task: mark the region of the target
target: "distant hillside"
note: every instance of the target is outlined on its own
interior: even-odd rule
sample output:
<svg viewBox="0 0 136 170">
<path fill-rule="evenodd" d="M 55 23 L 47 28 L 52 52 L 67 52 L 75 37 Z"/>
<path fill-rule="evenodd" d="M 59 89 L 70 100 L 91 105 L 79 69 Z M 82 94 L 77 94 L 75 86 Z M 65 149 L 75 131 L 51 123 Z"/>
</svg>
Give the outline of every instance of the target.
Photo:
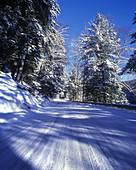
<svg viewBox="0 0 136 170">
<path fill-rule="evenodd" d="M 125 81 L 121 83 L 123 86 L 123 91 L 126 93 L 127 97 L 128 100 L 130 104 L 136 104 L 136 80 L 132 80 L 130 81 Z"/>
</svg>

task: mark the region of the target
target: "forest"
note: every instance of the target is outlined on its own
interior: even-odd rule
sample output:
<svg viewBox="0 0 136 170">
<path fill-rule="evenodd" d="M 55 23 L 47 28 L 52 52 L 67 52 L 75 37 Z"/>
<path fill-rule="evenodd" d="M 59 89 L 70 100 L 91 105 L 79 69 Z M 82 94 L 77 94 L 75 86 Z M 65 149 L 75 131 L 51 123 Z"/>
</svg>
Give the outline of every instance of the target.
<svg viewBox="0 0 136 170">
<path fill-rule="evenodd" d="M 72 61 L 67 55 L 68 51 L 66 50 L 65 39 L 65 34 L 68 28 L 59 23 L 57 17 L 60 13 L 60 7 L 56 0 L 0 0 L 0 72 L 10 72 L 13 79 L 23 84 L 24 82 L 30 85 L 33 95 L 36 91 L 46 97 L 55 98 L 65 98 L 74 101 L 88 101 L 110 103 L 117 103 L 128 104 L 125 93 L 122 90 L 122 88 L 120 76 L 125 73 L 130 74 L 135 74 L 136 70 L 136 50 L 135 46 L 136 40 L 136 32 L 131 33 L 120 30 L 113 24 L 112 24 L 108 18 L 99 12 L 97 14 L 95 19 L 88 24 L 80 36 L 72 39 L 71 44 L 71 53 Z M 136 12 L 134 18 L 132 24 L 136 24 Z M 121 63 L 125 63 L 123 68 Z"/>
</svg>

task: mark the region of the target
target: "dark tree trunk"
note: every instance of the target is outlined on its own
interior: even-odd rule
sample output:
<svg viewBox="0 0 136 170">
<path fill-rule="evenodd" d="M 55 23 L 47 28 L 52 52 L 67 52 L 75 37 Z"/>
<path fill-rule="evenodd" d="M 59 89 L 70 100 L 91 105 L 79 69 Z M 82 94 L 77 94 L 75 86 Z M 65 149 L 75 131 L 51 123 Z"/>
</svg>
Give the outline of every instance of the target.
<svg viewBox="0 0 136 170">
<path fill-rule="evenodd" d="M 7 57 L 5 57 L 3 62 L 2 65 L 1 71 L 4 72 L 5 70 L 5 69 L 7 62 Z"/>
</svg>

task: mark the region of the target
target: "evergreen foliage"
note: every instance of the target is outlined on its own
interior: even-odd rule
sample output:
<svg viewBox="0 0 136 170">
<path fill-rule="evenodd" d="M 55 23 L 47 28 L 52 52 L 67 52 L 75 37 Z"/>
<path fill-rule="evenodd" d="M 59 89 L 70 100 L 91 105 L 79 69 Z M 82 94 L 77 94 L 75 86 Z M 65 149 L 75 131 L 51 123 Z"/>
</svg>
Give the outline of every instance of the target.
<svg viewBox="0 0 136 170">
<path fill-rule="evenodd" d="M 99 13 L 98 13 L 94 22 L 89 23 L 90 26 L 84 34 L 82 34 L 82 41 L 83 45 L 82 50 L 82 60 L 84 64 L 83 75 L 83 86 L 84 100 L 88 100 L 98 102 L 117 103 L 123 103 L 127 102 L 119 84 L 117 76 L 116 53 L 117 49 L 119 46 L 119 40 L 116 35 L 116 33 L 113 26 L 112 25 L 110 26 L 109 22 L 104 16 Z"/>
<path fill-rule="evenodd" d="M 135 74 L 136 72 L 136 50 L 134 50 L 134 53 L 133 53 L 128 61 L 125 66 L 122 70 L 121 74 L 127 73 L 131 74 Z M 132 41 L 131 43 L 134 44 L 132 43 L 136 43 L 136 32 L 131 35 Z M 135 15 L 133 24 L 136 24 L 136 13 L 135 11 Z"/>
<path fill-rule="evenodd" d="M 24 81 L 30 85 L 34 90 L 37 89 L 42 95 L 50 97 L 65 97 L 65 94 L 68 93 L 69 99 L 75 101 L 89 101 L 113 103 L 127 103 L 125 96 L 119 83 L 118 77 L 119 57 L 125 49 L 119 49 L 120 43 L 113 25 L 110 25 L 109 21 L 105 17 L 105 16 L 98 13 L 94 21 L 94 22 L 89 23 L 89 27 L 82 33 L 80 38 L 72 40 L 71 46 L 73 50 L 71 50 L 73 58 L 72 61 L 68 60 L 70 65 L 69 77 L 65 75 L 66 54 L 65 43 L 63 34 L 66 30 L 66 28 L 61 27 L 56 23 L 57 15 L 60 10 L 58 5 L 55 0 L 0 0 L 0 7 L 0 67 L 1 71 L 10 71 L 13 79 L 23 82 Z M 135 72 L 136 70 L 135 66 L 136 50 L 123 71 Z M 133 44 L 136 40 L 136 33 L 132 34 Z M 134 25 L 136 22 L 136 16 L 134 19 Z"/>
<path fill-rule="evenodd" d="M 44 55 L 41 63 L 41 67 L 38 78 L 40 83 L 40 90 L 42 93 L 43 94 L 52 97 L 54 97 L 55 94 L 60 94 L 61 96 L 61 92 L 64 92 L 64 76 L 65 62 L 66 58 L 65 56 L 66 52 L 65 48 L 64 39 L 62 35 L 65 30 L 65 29 L 58 26 L 57 27 L 57 28 L 50 27 L 50 28 L 48 31 L 48 45 L 47 45 L 49 49 L 47 54 Z"/>
<path fill-rule="evenodd" d="M 50 97 L 52 93 L 60 91 L 62 84 L 64 84 L 63 76 L 65 60 L 65 48 L 64 39 L 60 30 L 56 29 L 57 25 L 55 21 L 60 10 L 58 5 L 55 0 L 8 0 L 0 1 L 0 14 L 1 18 L 0 25 L 0 52 L 1 56 L 0 61 L 0 67 L 2 71 L 6 71 L 10 70 L 14 79 L 19 80 L 23 83 L 24 80 L 33 88 L 38 89 L 38 90 L 42 88 L 41 92 L 47 90 Z M 38 76 L 42 71 L 42 73 L 38 78 Z M 43 68 L 46 70 L 43 72 Z M 43 81 L 43 76 L 44 78 L 44 84 Z"/>
<path fill-rule="evenodd" d="M 75 101 L 81 101 L 82 99 L 82 89 L 81 76 L 82 72 L 81 74 L 80 59 L 80 53 L 79 42 L 80 44 L 79 38 L 74 38 L 76 39 L 72 39 L 71 44 L 71 53 L 72 57 L 71 61 L 69 58 L 70 69 L 69 74 L 69 81 L 67 85 L 68 85 L 68 92 L 70 100 Z"/>
</svg>

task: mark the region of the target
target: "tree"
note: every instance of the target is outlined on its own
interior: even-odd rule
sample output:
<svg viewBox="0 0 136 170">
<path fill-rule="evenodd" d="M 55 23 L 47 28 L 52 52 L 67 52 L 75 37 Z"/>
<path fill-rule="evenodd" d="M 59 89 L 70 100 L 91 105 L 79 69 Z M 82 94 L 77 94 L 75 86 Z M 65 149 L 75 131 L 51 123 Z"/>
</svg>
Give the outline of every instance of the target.
<svg viewBox="0 0 136 170">
<path fill-rule="evenodd" d="M 23 76 L 24 77 L 25 72 L 29 72 L 25 69 L 28 62 L 29 64 L 27 68 L 29 68 L 30 64 L 33 65 L 32 61 L 36 61 L 38 59 L 32 59 L 33 53 L 37 53 L 35 57 L 41 58 L 40 57 L 41 49 L 44 49 L 46 46 L 46 32 L 48 29 L 49 25 L 54 24 L 54 20 L 57 16 L 57 12 L 59 12 L 59 8 L 57 4 L 54 0 L 27 0 L 29 1 L 21 0 L 16 0 L 12 1 L 6 0 L 0 2 L 1 13 L 2 19 L 0 24 L 1 30 L 1 35 L 0 39 L 1 43 L 1 54 L 3 54 L 2 66 L 3 70 L 7 63 L 6 60 L 13 59 L 15 55 L 16 56 L 22 61 L 22 67 L 21 80 Z M 47 47 L 45 50 L 47 51 Z M 27 56 L 32 56 L 30 57 Z M 29 60 L 30 62 L 27 61 Z"/>
<path fill-rule="evenodd" d="M 136 50 L 134 50 L 134 53 L 133 53 L 128 61 L 125 66 L 122 70 L 121 74 L 127 73 L 132 74 L 134 73 L 135 75 L 136 71 Z M 131 37 L 132 41 L 131 44 L 132 44 L 136 43 L 136 32 L 132 34 Z M 136 24 L 136 13 L 135 11 L 135 15 L 133 24 Z"/>
<path fill-rule="evenodd" d="M 48 31 L 50 26 L 52 25 L 53 28 L 54 24 L 54 20 L 53 19 L 57 17 L 57 12 L 59 12 L 59 8 L 55 1 L 49 0 L 44 1 L 42 0 L 38 1 L 34 0 L 29 4 L 28 8 L 28 12 L 25 18 L 26 18 L 25 22 L 26 21 L 28 16 L 28 20 L 27 22 L 28 26 L 27 26 L 25 31 L 25 35 L 27 38 L 26 48 L 26 53 L 25 57 L 23 61 L 23 67 L 21 75 L 20 80 L 23 80 L 24 75 L 27 78 L 25 79 L 30 81 L 28 82 L 33 82 L 33 81 L 35 78 L 35 74 L 39 65 L 39 62 L 41 58 L 42 52 L 45 51 L 45 53 L 48 53 L 48 48 L 49 50 L 48 43 Z"/>
<path fill-rule="evenodd" d="M 17 20 L 15 13 L 14 15 L 14 10 L 12 8 L 13 4 L 9 1 L 3 0 L 4 1 L 0 1 L 0 18 L 1 16 L 0 25 L 0 66 L 2 71 L 4 71 L 6 67 L 7 64 L 11 58 L 12 55 L 14 55 L 16 46 L 15 45 L 16 40 Z"/>
<path fill-rule="evenodd" d="M 80 44 L 79 37 L 77 37 L 71 40 L 71 54 L 70 54 L 72 59 L 69 58 L 68 60 L 69 66 L 69 73 L 68 75 L 69 81 L 67 85 L 68 93 L 69 98 L 74 101 L 81 101 L 82 99 L 82 92 L 81 75 L 80 58 Z"/>
<path fill-rule="evenodd" d="M 55 27 L 57 28 L 51 26 L 50 28 L 49 26 L 47 41 L 48 53 L 47 53 L 42 57 L 42 61 L 40 71 L 38 75 L 38 80 L 40 83 L 40 92 L 46 96 L 55 97 L 58 93 L 61 97 L 61 93 L 65 92 L 64 91 L 64 76 L 65 62 L 66 58 L 65 55 L 66 53 L 64 40 L 63 35 L 65 28 L 59 27 L 59 25 Z"/>
<path fill-rule="evenodd" d="M 119 40 L 113 26 L 109 24 L 109 21 L 104 17 L 106 16 L 99 14 L 101 13 L 97 13 L 96 19 L 94 20 L 94 24 L 93 22 L 89 23 L 90 27 L 90 28 L 86 29 L 88 30 L 88 34 L 85 34 L 83 38 L 83 42 L 84 56 L 83 54 L 84 63 L 87 64 L 86 69 L 87 76 L 86 83 L 87 86 L 85 90 L 86 90 L 86 94 L 90 94 L 89 95 L 86 100 L 90 100 L 98 102 L 106 102 L 110 103 L 121 102 L 121 103 L 126 102 L 125 96 L 124 95 L 118 82 L 117 75 L 117 68 L 118 70 L 116 63 L 117 58 L 116 53 L 117 49 L 119 46 Z"/>
<path fill-rule="evenodd" d="M 63 77 L 63 73 L 65 60 L 65 55 L 64 40 L 61 35 L 60 30 L 55 29 L 56 25 L 57 25 L 55 21 L 60 10 L 58 5 L 55 0 L 27 0 L 29 1 L 23 0 L 4 0 L 0 2 L 0 14 L 2 17 L 0 25 L 1 30 L 0 31 L 0 45 L 1 61 L 0 59 L 1 66 L 1 70 L 4 71 L 6 67 L 12 72 L 12 76 L 14 79 L 21 80 L 21 82 L 25 81 L 33 87 L 39 88 L 35 86 L 40 86 L 37 76 L 43 67 L 46 67 L 46 71 L 48 69 L 48 65 L 51 69 L 51 72 L 45 72 L 43 77 L 48 77 L 50 74 L 50 80 L 52 79 L 53 84 L 49 83 L 50 88 L 52 86 L 56 88 L 56 84 L 61 87 L 63 80 L 59 77 Z M 45 64 L 41 66 L 41 62 Z"/>
</svg>

